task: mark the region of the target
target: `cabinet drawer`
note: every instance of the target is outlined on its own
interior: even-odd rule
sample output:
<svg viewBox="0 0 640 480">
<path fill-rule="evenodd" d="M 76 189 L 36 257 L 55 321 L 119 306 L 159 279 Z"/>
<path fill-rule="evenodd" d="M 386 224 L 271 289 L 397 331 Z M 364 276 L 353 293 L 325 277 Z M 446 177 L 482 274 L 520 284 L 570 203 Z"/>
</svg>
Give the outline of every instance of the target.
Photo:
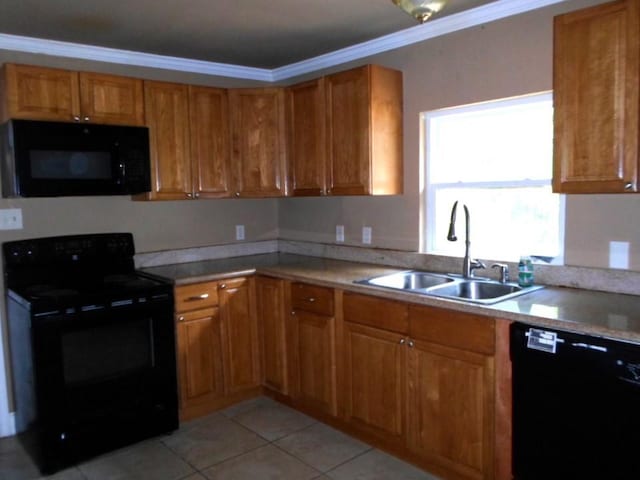
<svg viewBox="0 0 640 480">
<path fill-rule="evenodd" d="M 205 308 L 218 305 L 218 299 L 217 282 L 208 282 L 204 283 L 198 283 L 176 287 L 175 292 L 175 311 L 180 312 Z"/>
<path fill-rule="evenodd" d="M 292 296 L 292 305 L 294 309 L 306 311 L 313 313 L 332 316 L 334 313 L 334 298 L 333 289 L 301 283 L 293 283 L 291 292 Z"/>
<path fill-rule="evenodd" d="M 408 306 L 402 303 L 371 296 L 346 292 L 344 295 L 344 320 L 351 322 L 358 323 L 401 333 L 408 333 Z"/>
<path fill-rule="evenodd" d="M 412 338 L 448 346 L 490 355 L 495 352 L 495 320 L 489 317 L 478 316 L 466 313 L 425 306 L 409 306 L 409 333 Z"/>
</svg>

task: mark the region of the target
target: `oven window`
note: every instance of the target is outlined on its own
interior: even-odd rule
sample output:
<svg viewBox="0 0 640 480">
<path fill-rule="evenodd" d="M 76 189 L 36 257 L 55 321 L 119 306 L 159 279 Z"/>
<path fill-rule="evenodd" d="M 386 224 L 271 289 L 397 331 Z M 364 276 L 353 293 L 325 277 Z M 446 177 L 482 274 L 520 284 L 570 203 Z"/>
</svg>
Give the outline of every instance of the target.
<svg viewBox="0 0 640 480">
<path fill-rule="evenodd" d="M 126 374 L 138 370 L 150 368 L 154 366 L 152 319 L 146 318 L 130 322 L 112 323 L 88 329 L 67 332 L 62 335 L 62 352 L 65 383 L 70 384 L 95 381 Z"/>
<path fill-rule="evenodd" d="M 35 179 L 68 179 L 91 180 L 100 180 L 112 178 L 111 163 L 111 153 L 102 151 L 81 151 L 30 150 L 30 158 L 31 176 Z"/>
</svg>

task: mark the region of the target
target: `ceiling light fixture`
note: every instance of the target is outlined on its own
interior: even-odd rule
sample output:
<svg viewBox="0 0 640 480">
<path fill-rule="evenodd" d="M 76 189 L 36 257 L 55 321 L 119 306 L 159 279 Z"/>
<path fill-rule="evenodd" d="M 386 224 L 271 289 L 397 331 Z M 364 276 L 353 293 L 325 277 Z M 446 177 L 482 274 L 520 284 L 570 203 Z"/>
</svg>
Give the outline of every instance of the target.
<svg viewBox="0 0 640 480">
<path fill-rule="evenodd" d="M 431 16 L 441 10 L 448 0 L 392 0 L 393 3 L 420 22 L 420 23 L 424 23 L 431 18 Z"/>
</svg>

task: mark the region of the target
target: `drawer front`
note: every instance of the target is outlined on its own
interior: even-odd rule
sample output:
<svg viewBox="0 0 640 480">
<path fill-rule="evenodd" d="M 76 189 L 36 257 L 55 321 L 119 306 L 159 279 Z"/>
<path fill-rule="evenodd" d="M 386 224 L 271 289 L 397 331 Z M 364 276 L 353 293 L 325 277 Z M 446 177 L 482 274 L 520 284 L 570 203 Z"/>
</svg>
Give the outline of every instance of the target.
<svg viewBox="0 0 640 480">
<path fill-rule="evenodd" d="M 206 308 L 218 305 L 218 299 L 217 282 L 207 282 L 205 283 L 198 283 L 176 287 L 175 292 L 175 308 L 177 312 L 180 312 Z"/>
<path fill-rule="evenodd" d="M 495 322 L 493 318 L 474 315 L 456 311 L 424 306 L 409 306 L 409 333 L 412 338 L 470 351 L 491 355 L 495 352 Z"/>
<path fill-rule="evenodd" d="M 293 283 L 291 288 L 292 300 L 292 305 L 294 309 L 301 310 L 316 314 L 334 316 L 334 291 L 330 288 L 316 286 L 303 283 Z"/>
<path fill-rule="evenodd" d="M 344 317 L 345 321 L 353 322 L 400 333 L 408 333 L 408 308 L 407 304 L 384 299 L 371 296 L 346 292 L 344 295 Z"/>
</svg>

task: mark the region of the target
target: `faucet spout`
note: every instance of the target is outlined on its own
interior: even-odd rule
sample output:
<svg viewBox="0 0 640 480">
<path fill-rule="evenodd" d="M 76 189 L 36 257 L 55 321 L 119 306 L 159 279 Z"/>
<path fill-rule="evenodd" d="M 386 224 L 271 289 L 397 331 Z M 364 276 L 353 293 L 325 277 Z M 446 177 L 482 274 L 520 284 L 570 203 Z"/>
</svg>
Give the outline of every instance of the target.
<svg viewBox="0 0 640 480">
<path fill-rule="evenodd" d="M 472 260 L 470 256 L 470 214 L 467 206 L 463 205 L 465 217 L 465 254 L 463 259 L 462 272 L 462 276 L 465 278 L 469 278 L 473 276 L 473 270 L 480 268 L 486 268 L 486 266 L 481 262 L 477 260 Z M 455 201 L 452 208 L 450 224 L 447 239 L 450 241 L 457 241 L 457 237 L 455 234 L 455 224 L 458 201 Z"/>
</svg>

